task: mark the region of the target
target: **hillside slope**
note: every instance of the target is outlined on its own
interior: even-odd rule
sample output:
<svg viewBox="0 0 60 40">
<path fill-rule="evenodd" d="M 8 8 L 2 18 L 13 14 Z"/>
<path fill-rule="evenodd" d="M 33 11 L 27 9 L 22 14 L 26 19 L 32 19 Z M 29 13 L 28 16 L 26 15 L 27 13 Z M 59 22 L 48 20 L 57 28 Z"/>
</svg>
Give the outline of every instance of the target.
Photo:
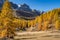
<svg viewBox="0 0 60 40">
<path fill-rule="evenodd" d="M 51 28 L 56 29 L 60 29 L 60 8 L 56 9 L 54 9 L 45 13 L 44 13 L 37 17 L 38 21 L 38 23 L 40 23 L 38 27 L 41 27 L 43 30 L 46 30 Z M 42 27 L 43 27 L 44 28 L 42 28 Z"/>
</svg>

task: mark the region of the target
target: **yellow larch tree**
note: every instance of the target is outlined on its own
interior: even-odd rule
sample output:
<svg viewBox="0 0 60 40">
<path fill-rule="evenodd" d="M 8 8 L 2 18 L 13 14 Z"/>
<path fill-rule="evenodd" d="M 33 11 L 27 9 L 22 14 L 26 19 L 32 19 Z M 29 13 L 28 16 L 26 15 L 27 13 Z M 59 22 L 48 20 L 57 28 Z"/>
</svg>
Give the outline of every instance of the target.
<svg viewBox="0 0 60 40">
<path fill-rule="evenodd" d="M 14 23 L 13 23 L 13 19 L 14 19 L 13 12 L 10 2 L 8 0 L 6 0 L 3 5 L 3 7 L 1 12 L 0 17 L 1 20 L 0 21 L 1 24 L 0 26 L 2 26 L 2 28 L 3 29 L 1 33 L 2 33 L 2 35 L 0 37 L 5 37 L 5 36 L 10 37 L 10 35 L 15 35 L 15 33 L 14 33 L 14 29 L 12 29 L 15 26 L 13 25 Z M 5 28 L 5 29 L 4 29 Z M 5 30 L 6 30 L 6 31 Z M 5 32 L 4 31 L 5 31 Z M 3 35 L 3 36 L 2 35 Z"/>
</svg>

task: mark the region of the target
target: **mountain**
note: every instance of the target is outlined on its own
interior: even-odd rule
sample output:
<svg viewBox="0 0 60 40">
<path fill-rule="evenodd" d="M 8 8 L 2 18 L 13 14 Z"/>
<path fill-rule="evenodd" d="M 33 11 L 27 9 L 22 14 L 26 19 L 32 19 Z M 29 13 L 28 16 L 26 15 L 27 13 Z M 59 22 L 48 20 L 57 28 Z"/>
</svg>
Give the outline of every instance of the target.
<svg viewBox="0 0 60 40">
<path fill-rule="evenodd" d="M 36 15 L 30 12 L 22 11 L 16 11 L 17 13 L 16 14 L 18 18 L 22 18 L 28 20 L 35 19 L 36 16 L 34 16 Z"/>
<path fill-rule="evenodd" d="M 51 29 L 51 30 L 56 29 L 60 30 L 60 8 L 51 10 L 52 11 L 44 12 L 45 11 L 41 12 L 36 10 L 32 10 L 27 4 L 23 4 L 20 8 L 19 6 L 20 9 L 15 10 L 14 8 L 14 11 L 11 5 L 10 6 L 11 3 L 10 2 L 6 0 L 6 1 L 3 6 L 2 11 L 1 9 L 0 20 L 1 24 L 2 24 L 4 24 L 0 26 L 3 27 L 9 28 L 7 27 L 11 28 L 10 27 L 12 28 L 13 27 L 17 28 L 15 27 L 21 28 L 22 28 L 22 29 L 26 27 L 26 28 L 31 27 L 36 27 L 39 31 L 42 30 L 46 30 L 44 31 Z M 22 9 L 22 10 L 21 11 L 21 9 Z M 38 14 L 37 15 L 37 13 L 38 13 Z M 40 13 L 41 13 L 41 14 L 40 15 Z M 22 19 L 21 20 L 21 18 L 22 18 Z M 25 21 L 25 19 L 26 19 L 26 20 Z M 33 19 L 35 20 L 32 20 Z M 4 22 L 5 23 L 3 23 L 3 22 Z"/>
<path fill-rule="evenodd" d="M 14 2 L 10 2 L 13 9 L 17 9 L 18 7 L 18 5 L 13 3 Z"/>
<path fill-rule="evenodd" d="M 16 15 L 25 19 L 33 19 L 37 16 L 40 15 L 40 11 L 34 10 L 34 11 L 28 6 L 30 5 L 28 5 L 24 3 L 25 4 L 19 5 L 21 6 L 17 9 L 16 13 L 17 11 Z"/>
<path fill-rule="evenodd" d="M 25 3 L 19 6 L 21 7 L 18 7 L 18 5 L 12 2 L 10 2 L 11 5 L 13 9 L 17 11 L 14 13 L 16 13 L 15 17 L 16 16 L 19 18 L 30 19 L 34 19 L 35 17 L 40 15 L 41 13 L 41 12 L 35 9 L 36 10 L 32 10 L 29 6 L 30 5 L 25 4 Z M 0 0 L 0 6 L 2 10 L 2 6 L 4 2 L 4 0 Z M 16 9 L 17 9 L 18 10 L 16 10 Z"/>
<path fill-rule="evenodd" d="M 32 10 L 28 5 L 24 3 L 24 4 L 21 5 L 18 9 L 18 10 L 25 11 L 31 12 Z"/>
<path fill-rule="evenodd" d="M 35 9 L 32 11 L 35 15 L 36 13 L 36 16 L 40 15 L 43 11 L 41 12 Z"/>
<path fill-rule="evenodd" d="M 5 0 L 0 0 L 0 10 L 2 8 L 4 1 Z"/>
<path fill-rule="evenodd" d="M 13 3 L 14 2 L 10 2 L 13 9 L 17 9 L 18 7 L 18 5 Z M 4 0 L 0 0 L 0 8 L 3 6 Z"/>
</svg>

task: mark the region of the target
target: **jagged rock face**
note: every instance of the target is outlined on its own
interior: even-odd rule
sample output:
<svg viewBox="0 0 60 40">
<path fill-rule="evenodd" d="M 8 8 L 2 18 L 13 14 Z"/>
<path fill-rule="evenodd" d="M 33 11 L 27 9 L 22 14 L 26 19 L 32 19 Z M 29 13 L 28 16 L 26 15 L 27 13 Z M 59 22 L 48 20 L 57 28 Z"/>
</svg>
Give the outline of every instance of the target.
<svg viewBox="0 0 60 40">
<path fill-rule="evenodd" d="M 22 18 L 28 20 L 35 19 L 35 15 L 33 13 L 22 11 L 16 11 L 16 15 L 18 18 Z"/>
<path fill-rule="evenodd" d="M 33 10 L 26 4 L 24 4 L 20 6 L 16 12 L 17 12 L 16 15 L 20 17 L 23 17 L 25 19 L 33 19 L 38 15 L 40 15 L 40 12 L 36 10 L 35 11 L 31 11 Z"/>
<path fill-rule="evenodd" d="M 34 9 L 33 12 L 34 13 L 37 15 L 40 15 L 41 12 L 37 10 Z"/>
<path fill-rule="evenodd" d="M 0 0 L 0 4 L 3 4 L 5 0 Z"/>
<path fill-rule="evenodd" d="M 38 15 L 40 15 L 40 12 L 36 10 L 33 12 L 31 8 L 26 4 L 21 5 L 18 9 L 18 5 L 13 3 L 14 2 L 10 2 L 13 9 L 17 9 L 16 12 L 16 16 L 18 16 L 18 18 L 23 17 L 21 18 L 28 19 L 33 19 Z M 4 0 L 0 0 L 0 7 L 2 7 L 2 6 L 4 2 Z M 1 8 L 1 9 L 2 9 L 3 8 Z"/>
<path fill-rule="evenodd" d="M 4 2 L 4 0 L 0 0 L 0 8 L 1 8 Z"/>
<path fill-rule="evenodd" d="M 33 10 L 26 4 L 21 5 L 18 9 L 18 10 L 27 11 L 31 12 Z"/>
<path fill-rule="evenodd" d="M 28 6 L 30 5 L 24 4 L 22 5 L 17 9 L 20 11 L 24 11 L 29 12 L 34 14 L 35 16 L 40 15 L 40 11 L 36 10 L 31 11 L 33 10 Z"/>
<path fill-rule="evenodd" d="M 0 0 L 0 4 L 2 4 L 4 0 Z"/>
<path fill-rule="evenodd" d="M 18 13 L 16 13 L 17 17 L 18 17 L 26 19 L 33 19 L 34 15 L 34 13 L 33 13 L 31 8 L 26 4 L 24 4 L 20 6 L 16 12 Z"/>
<path fill-rule="evenodd" d="M 18 7 L 18 5 L 13 3 L 14 2 L 10 2 L 13 9 L 17 9 Z"/>
<path fill-rule="evenodd" d="M 10 2 L 13 9 L 17 9 L 18 7 L 18 5 L 13 3 L 14 2 Z M 2 7 L 5 0 L 0 0 L 0 7 Z"/>
</svg>

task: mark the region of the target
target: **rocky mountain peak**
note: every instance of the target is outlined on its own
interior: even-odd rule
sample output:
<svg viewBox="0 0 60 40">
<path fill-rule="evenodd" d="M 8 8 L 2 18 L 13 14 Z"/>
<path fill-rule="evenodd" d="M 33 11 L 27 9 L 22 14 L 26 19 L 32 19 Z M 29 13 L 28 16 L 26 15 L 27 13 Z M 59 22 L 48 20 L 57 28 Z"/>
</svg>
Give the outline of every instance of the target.
<svg viewBox="0 0 60 40">
<path fill-rule="evenodd" d="M 0 4 L 2 4 L 4 1 L 5 0 L 0 0 Z"/>
<path fill-rule="evenodd" d="M 1 11 L 4 1 L 4 0 L 0 0 L 0 9 Z"/>
<path fill-rule="evenodd" d="M 17 9 L 20 10 L 25 11 L 29 11 L 29 12 L 33 10 L 28 6 L 28 5 L 24 3 L 25 4 L 23 4 Z"/>
</svg>

